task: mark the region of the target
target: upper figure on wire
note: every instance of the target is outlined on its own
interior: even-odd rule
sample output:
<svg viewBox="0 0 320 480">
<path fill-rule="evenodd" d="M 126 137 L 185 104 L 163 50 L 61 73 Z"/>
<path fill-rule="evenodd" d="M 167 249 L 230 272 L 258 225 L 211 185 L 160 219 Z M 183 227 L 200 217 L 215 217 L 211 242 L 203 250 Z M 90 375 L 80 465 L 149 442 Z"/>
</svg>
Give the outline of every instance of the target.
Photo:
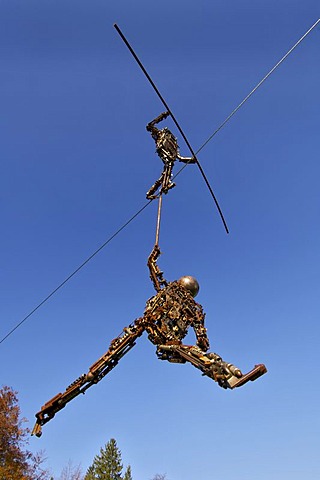
<svg viewBox="0 0 320 480">
<path fill-rule="evenodd" d="M 160 177 L 152 186 L 146 194 L 146 198 L 150 200 L 157 198 L 157 192 L 160 186 L 159 194 L 165 193 L 166 195 L 170 189 L 174 188 L 175 184 L 171 180 L 174 163 L 177 158 L 180 162 L 189 163 L 196 163 L 196 160 L 192 157 L 182 157 L 179 153 L 179 147 L 176 138 L 167 127 L 159 129 L 155 126 L 170 115 L 168 111 L 161 114 L 147 125 L 146 128 L 151 134 L 156 143 L 156 152 L 161 159 L 164 165 L 163 171 Z"/>
</svg>

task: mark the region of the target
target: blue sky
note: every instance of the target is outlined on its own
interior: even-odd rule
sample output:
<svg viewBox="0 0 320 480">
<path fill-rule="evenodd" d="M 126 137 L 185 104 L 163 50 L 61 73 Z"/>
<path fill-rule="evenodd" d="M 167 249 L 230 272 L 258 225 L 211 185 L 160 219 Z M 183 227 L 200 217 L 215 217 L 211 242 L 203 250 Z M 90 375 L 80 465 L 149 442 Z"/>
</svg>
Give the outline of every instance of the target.
<svg viewBox="0 0 320 480">
<path fill-rule="evenodd" d="M 198 279 L 201 289 L 197 299 L 204 306 L 211 349 L 246 371 L 262 361 L 268 368 L 268 375 L 235 391 L 225 391 L 190 366 L 157 361 L 153 347 L 144 336 L 108 377 L 70 404 L 45 426 L 41 439 L 31 438 L 30 449 L 46 451 L 48 465 L 57 476 L 69 459 L 87 468 L 100 447 L 112 437 L 116 438 L 126 464 L 131 463 L 134 479 L 149 479 L 156 473 L 167 473 L 168 480 L 234 479 L 241 480 L 314 480 L 319 478 L 319 352 L 319 202 L 319 52 L 320 30 L 318 26 L 200 154 L 199 159 L 220 202 L 230 230 L 227 236 L 197 168 L 191 165 L 177 178 L 177 186 L 164 200 L 160 242 L 163 253 L 160 264 L 169 280 L 191 273 Z M 316 1 L 263 1 L 132 2 L 9 0 L 0 1 L 1 187 L 0 191 L 1 245 L 1 338 L 145 203 L 145 193 L 160 173 L 162 166 L 144 126 L 164 109 L 112 26 L 118 23 L 157 84 L 186 133 L 195 151 L 270 69 L 320 16 Z M 23 414 L 33 426 L 35 411 L 82 373 L 107 349 L 111 339 L 143 312 L 145 301 L 154 294 L 145 263 L 154 243 L 156 207 L 153 203 L 58 293 L 0 346 L 1 383 L 18 390 Z M 182 156 L 189 153 L 179 137 Z"/>
</svg>

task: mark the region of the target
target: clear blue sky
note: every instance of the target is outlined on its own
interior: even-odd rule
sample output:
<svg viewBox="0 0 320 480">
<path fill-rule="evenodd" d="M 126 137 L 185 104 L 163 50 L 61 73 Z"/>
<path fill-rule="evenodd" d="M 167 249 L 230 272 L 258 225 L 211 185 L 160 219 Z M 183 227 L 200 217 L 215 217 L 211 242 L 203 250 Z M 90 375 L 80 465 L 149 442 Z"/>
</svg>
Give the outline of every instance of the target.
<svg viewBox="0 0 320 480">
<path fill-rule="evenodd" d="M 235 391 L 225 391 L 190 366 L 157 361 L 153 347 L 144 336 L 108 377 L 71 403 L 44 427 L 42 439 L 32 438 L 29 446 L 34 450 L 45 449 L 51 470 L 57 475 L 70 458 L 86 469 L 101 446 L 114 436 L 122 452 L 124 465 L 131 463 L 134 479 L 149 479 L 156 473 L 167 473 L 168 480 L 301 480 L 314 480 L 320 477 L 319 452 L 319 268 L 320 252 L 319 143 L 320 28 L 315 30 L 198 156 L 221 204 L 231 232 L 227 237 L 197 167 L 190 165 L 177 180 L 177 187 L 165 198 L 160 243 L 163 253 L 160 264 L 169 280 L 191 273 L 199 280 L 201 290 L 197 299 L 204 307 L 211 349 L 246 371 L 262 361 L 269 369 L 268 375 Z M 159 175 L 162 166 L 144 126 L 164 109 L 112 26 L 118 22 L 154 79 L 196 150 L 267 72 L 319 17 L 319 3 L 311 0 L 229 1 L 83 1 L 2 0 L 0 4 L 1 200 L 1 338 L 145 203 L 145 192 Z M 154 293 L 145 263 L 154 243 L 156 204 L 150 206 L 55 296 L 0 346 L 1 382 L 19 391 L 22 413 L 33 427 L 35 411 L 82 373 L 107 349 L 111 339 L 143 312 L 145 301 Z M 189 154 L 180 138 L 181 155 Z"/>
</svg>

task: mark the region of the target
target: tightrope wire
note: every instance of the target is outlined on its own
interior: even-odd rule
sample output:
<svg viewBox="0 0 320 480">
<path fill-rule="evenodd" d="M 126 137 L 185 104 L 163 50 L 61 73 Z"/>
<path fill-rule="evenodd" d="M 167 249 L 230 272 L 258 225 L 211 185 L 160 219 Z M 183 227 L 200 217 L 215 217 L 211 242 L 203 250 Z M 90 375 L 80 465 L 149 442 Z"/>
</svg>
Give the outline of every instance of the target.
<svg viewBox="0 0 320 480">
<path fill-rule="evenodd" d="M 93 253 L 79 266 L 61 283 L 46 297 L 26 316 L 10 331 L 1 339 L 0 344 L 3 342 L 16 330 L 34 313 L 55 294 L 59 290 L 77 273 L 92 259 L 109 243 L 127 226 L 150 204 L 152 199 L 141 208 L 125 223 L 112 235 Z"/>
<path fill-rule="evenodd" d="M 294 50 L 306 37 L 320 22 L 319 18 L 309 29 L 291 48 L 277 63 L 262 79 L 251 91 L 216 129 L 204 143 L 200 147 L 196 152 L 197 156 L 203 148 L 213 139 L 216 135 L 228 122 L 237 112 L 249 99 L 258 89 L 269 77 L 283 62 Z M 176 178 L 184 169 L 188 163 L 186 163 L 175 175 Z"/>
</svg>

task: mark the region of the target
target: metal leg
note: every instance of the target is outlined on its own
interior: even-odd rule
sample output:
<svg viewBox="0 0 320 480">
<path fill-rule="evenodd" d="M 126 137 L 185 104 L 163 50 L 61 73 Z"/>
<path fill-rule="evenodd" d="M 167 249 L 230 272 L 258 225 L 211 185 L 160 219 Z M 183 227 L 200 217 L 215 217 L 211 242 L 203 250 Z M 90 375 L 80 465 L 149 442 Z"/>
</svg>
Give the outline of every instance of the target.
<svg viewBox="0 0 320 480">
<path fill-rule="evenodd" d="M 171 182 L 172 173 L 173 165 L 174 167 L 174 162 L 168 162 L 164 164 L 164 168 L 162 173 L 160 177 L 152 186 L 148 191 L 146 195 L 146 198 L 150 200 L 157 198 L 156 192 L 161 185 L 160 195 L 162 193 L 167 194 L 169 190 L 175 187 L 175 183 Z"/>
<path fill-rule="evenodd" d="M 41 410 L 36 415 L 36 423 L 32 431 L 32 435 L 41 436 L 42 432 L 41 427 L 54 417 L 57 412 L 63 408 L 67 403 L 80 394 L 84 394 L 88 388 L 97 383 L 113 369 L 118 363 L 121 358 L 135 345 L 135 340 L 144 332 L 144 319 L 140 318 L 128 327 L 124 328 L 122 334 L 112 341 L 109 348 L 106 353 L 95 362 L 89 369 L 88 373 L 82 375 L 66 388 L 65 392 L 58 394 L 42 406 Z"/>
<path fill-rule="evenodd" d="M 167 194 L 169 190 L 175 187 L 175 183 L 171 182 L 172 173 L 173 165 L 174 167 L 174 162 L 170 161 L 166 163 L 165 164 L 162 176 L 162 184 L 161 193 L 163 193 Z"/>
<path fill-rule="evenodd" d="M 162 173 L 160 178 L 155 182 L 149 190 L 146 195 L 146 197 L 148 200 L 152 200 L 156 198 L 157 198 L 156 191 L 157 193 L 158 188 L 162 185 L 163 181 L 163 173 Z"/>
<path fill-rule="evenodd" d="M 203 375 L 210 377 L 215 381 L 223 388 L 231 388 L 232 389 L 243 385 L 249 381 L 253 381 L 263 374 L 267 371 L 266 367 L 262 364 L 257 365 L 248 373 L 244 375 L 241 373 L 240 369 L 229 363 L 224 362 L 219 355 L 212 353 L 204 353 L 202 350 L 195 346 L 181 345 L 159 345 L 158 347 L 157 354 L 160 359 L 167 360 L 175 363 L 179 362 L 179 356 L 182 360 L 181 364 L 186 361 L 190 362 L 191 364 L 202 371 Z"/>
</svg>

